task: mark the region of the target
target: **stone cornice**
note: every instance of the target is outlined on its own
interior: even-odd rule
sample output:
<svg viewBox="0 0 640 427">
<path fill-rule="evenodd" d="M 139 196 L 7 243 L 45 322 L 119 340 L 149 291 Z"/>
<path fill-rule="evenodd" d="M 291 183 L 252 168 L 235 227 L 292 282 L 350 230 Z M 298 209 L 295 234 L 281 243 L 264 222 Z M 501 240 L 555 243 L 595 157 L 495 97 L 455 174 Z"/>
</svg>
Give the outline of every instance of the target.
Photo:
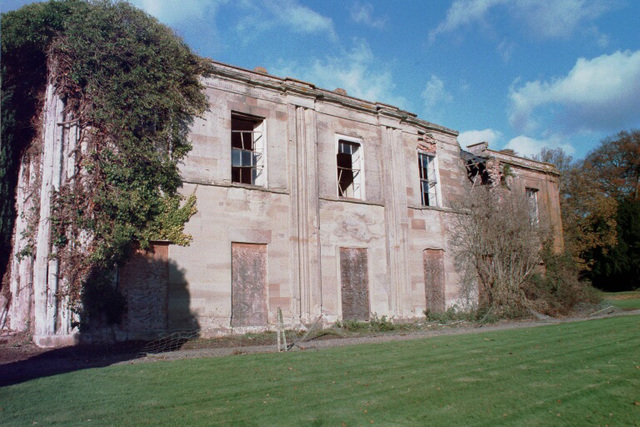
<svg viewBox="0 0 640 427">
<path fill-rule="evenodd" d="M 317 87 L 311 83 L 289 77 L 282 78 L 251 70 L 218 62 L 211 60 L 212 70 L 212 77 L 217 76 L 246 83 L 250 85 L 292 94 L 297 96 L 311 98 L 317 101 L 328 102 L 338 104 L 344 107 L 384 117 L 398 122 L 398 124 L 405 123 L 422 129 L 426 132 L 435 131 L 457 136 L 459 132 L 418 118 L 416 114 L 403 110 L 391 105 L 378 102 L 372 102 Z"/>
</svg>

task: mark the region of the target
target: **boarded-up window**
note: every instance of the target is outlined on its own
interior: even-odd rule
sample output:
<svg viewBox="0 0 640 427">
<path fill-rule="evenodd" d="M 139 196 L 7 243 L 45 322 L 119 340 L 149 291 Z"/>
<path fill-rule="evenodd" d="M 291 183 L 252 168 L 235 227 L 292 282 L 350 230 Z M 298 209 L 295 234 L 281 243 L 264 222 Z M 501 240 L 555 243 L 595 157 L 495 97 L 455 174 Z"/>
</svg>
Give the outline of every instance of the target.
<svg viewBox="0 0 640 427">
<path fill-rule="evenodd" d="M 153 243 L 147 251 L 138 249 L 131 258 L 119 271 L 119 285 L 127 303 L 127 309 L 125 321 L 125 328 L 131 332 L 157 331 L 166 329 L 168 319 L 167 312 L 169 267 L 168 266 L 168 243 Z"/>
<path fill-rule="evenodd" d="M 340 248 L 340 265 L 342 297 L 342 316 L 343 320 L 369 320 L 369 299 L 368 266 L 367 253 L 366 249 L 358 248 Z"/>
<path fill-rule="evenodd" d="M 267 250 L 266 245 L 260 244 L 232 243 L 232 304 L 231 325 L 235 327 L 244 326 L 263 326 L 267 324 L 267 285 L 266 262 Z"/>
<path fill-rule="evenodd" d="M 423 254 L 424 264 L 424 272 L 426 303 L 427 310 L 433 312 L 443 312 L 445 308 L 445 303 L 444 256 L 444 251 L 436 249 L 426 249 Z"/>
</svg>

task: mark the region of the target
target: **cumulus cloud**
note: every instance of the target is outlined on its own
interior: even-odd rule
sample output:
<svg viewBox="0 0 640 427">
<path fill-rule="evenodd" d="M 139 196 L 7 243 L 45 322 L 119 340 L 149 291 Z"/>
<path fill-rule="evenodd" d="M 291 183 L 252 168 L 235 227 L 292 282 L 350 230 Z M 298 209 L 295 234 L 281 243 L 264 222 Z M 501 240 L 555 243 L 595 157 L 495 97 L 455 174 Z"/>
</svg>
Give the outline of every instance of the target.
<svg viewBox="0 0 640 427">
<path fill-rule="evenodd" d="M 169 0 L 130 0 L 130 3 L 155 17 L 160 21 L 169 25 L 174 25 L 180 22 L 201 18 L 205 16 L 209 18 L 215 14 L 216 10 L 220 4 L 226 3 L 226 0 L 183 0 L 179 1 Z"/>
<path fill-rule="evenodd" d="M 385 25 L 385 19 L 378 18 L 374 18 L 373 13 L 373 5 L 370 3 L 363 3 L 357 2 L 352 5 L 350 12 L 352 20 L 357 23 L 361 23 L 368 26 L 375 28 L 382 29 Z"/>
<path fill-rule="evenodd" d="M 589 130 L 599 130 L 608 131 L 636 125 L 640 116 L 640 51 L 619 51 L 609 55 L 603 55 L 590 60 L 583 58 L 578 59 L 572 70 L 564 77 L 549 81 L 531 81 L 517 87 L 512 87 L 510 91 L 510 114 L 509 119 L 512 126 L 519 131 L 531 131 L 536 128 L 536 112 L 540 117 L 553 112 L 555 125 L 561 125 L 568 131 Z"/>
<path fill-rule="evenodd" d="M 509 13 L 510 17 L 520 23 L 537 36 L 543 38 L 567 38 L 586 23 L 596 19 L 611 7 L 610 3 L 603 0 L 586 1 L 580 0 L 456 0 L 448 10 L 445 20 L 429 33 L 430 42 L 441 34 L 452 32 L 464 26 L 488 21 L 490 10 L 501 7 Z"/>
<path fill-rule="evenodd" d="M 488 128 L 483 130 L 473 130 L 461 132 L 458 137 L 458 140 L 461 146 L 466 147 L 473 144 L 481 142 L 488 142 L 490 146 L 494 146 L 500 140 L 502 136 L 501 132 L 493 129 Z"/>
<path fill-rule="evenodd" d="M 442 106 L 453 101 L 453 96 L 446 90 L 444 82 L 436 75 L 432 74 L 428 82 L 426 83 L 425 88 L 421 94 L 424 104 L 425 115 L 430 121 L 438 120 L 442 110 Z"/>
<path fill-rule="evenodd" d="M 346 90 L 348 95 L 370 101 L 378 101 L 391 104 L 404 109 L 409 109 L 407 99 L 394 94 L 395 86 L 393 75 L 389 68 L 381 65 L 382 61 L 374 56 L 370 47 L 363 39 L 354 39 L 352 49 L 344 52 L 339 55 L 316 59 L 312 62 L 301 64 L 297 62 L 283 62 L 269 67 L 276 75 L 289 76 L 313 83 L 320 87 L 332 90 L 336 88 L 342 88 Z"/>
<path fill-rule="evenodd" d="M 560 148 L 569 155 L 571 155 L 575 152 L 574 147 L 567 143 L 562 143 L 561 137 L 555 136 L 545 139 L 536 139 L 528 137 L 524 135 L 520 135 L 514 138 L 513 138 L 506 144 L 505 148 L 511 149 L 515 151 L 517 155 L 531 158 L 532 157 L 539 154 L 543 147 L 551 149 Z"/>
</svg>

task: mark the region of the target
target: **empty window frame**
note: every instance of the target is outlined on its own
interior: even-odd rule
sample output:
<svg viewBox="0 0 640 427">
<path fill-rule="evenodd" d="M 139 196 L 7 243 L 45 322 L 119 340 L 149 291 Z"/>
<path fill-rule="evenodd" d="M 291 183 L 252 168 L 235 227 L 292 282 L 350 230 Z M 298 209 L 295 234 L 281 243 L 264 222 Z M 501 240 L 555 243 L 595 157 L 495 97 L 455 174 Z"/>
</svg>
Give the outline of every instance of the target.
<svg viewBox="0 0 640 427">
<path fill-rule="evenodd" d="M 437 175 L 437 166 L 436 159 L 434 155 L 418 152 L 418 163 L 420 182 L 421 202 L 423 206 L 440 206 L 440 199 Z"/>
<path fill-rule="evenodd" d="M 363 182 L 363 164 L 362 147 L 359 142 L 340 139 L 338 140 L 337 159 L 338 197 L 364 199 Z"/>
<path fill-rule="evenodd" d="M 232 174 L 232 182 L 246 184 L 264 186 L 266 185 L 266 166 L 265 162 L 266 138 L 266 134 L 264 130 L 264 120 L 257 117 L 241 114 L 233 113 L 231 123 L 231 152 Z"/>
<path fill-rule="evenodd" d="M 529 205 L 529 211 L 530 219 L 533 224 L 537 224 L 539 221 L 538 193 L 538 189 L 532 188 L 526 188 L 526 195 Z"/>
</svg>

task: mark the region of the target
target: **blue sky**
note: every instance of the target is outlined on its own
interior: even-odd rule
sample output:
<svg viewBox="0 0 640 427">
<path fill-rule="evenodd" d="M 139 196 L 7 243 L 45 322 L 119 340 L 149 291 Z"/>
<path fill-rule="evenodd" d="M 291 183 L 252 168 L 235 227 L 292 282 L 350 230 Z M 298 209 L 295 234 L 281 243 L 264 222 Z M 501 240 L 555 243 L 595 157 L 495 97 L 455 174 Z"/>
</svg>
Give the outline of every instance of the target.
<svg viewBox="0 0 640 427">
<path fill-rule="evenodd" d="M 578 159 L 597 146 L 600 140 L 619 131 L 640 128 L 640 0 L 509 0 L 395 1 L 327 0 L 321 1 L 277 0 L 133 0 L 133 4 L 145 10 L 175 30 L 199 54 L 223 62 L 251 69 L 257 66 L 265 67 L 270 74 L 298 78 L 328 89 L 343 88 L 352 96 L 392 104 L 415 113 L 421 118 L 459 131 L 461 145 L 485 140 L 495 149 L 511 148 L 523 155 L 533 155 L 543 147 L 560 147 Z M 2 0 L 0 10 L 4 12 L 17 8 L 30 1 Z"/>
</svg>

